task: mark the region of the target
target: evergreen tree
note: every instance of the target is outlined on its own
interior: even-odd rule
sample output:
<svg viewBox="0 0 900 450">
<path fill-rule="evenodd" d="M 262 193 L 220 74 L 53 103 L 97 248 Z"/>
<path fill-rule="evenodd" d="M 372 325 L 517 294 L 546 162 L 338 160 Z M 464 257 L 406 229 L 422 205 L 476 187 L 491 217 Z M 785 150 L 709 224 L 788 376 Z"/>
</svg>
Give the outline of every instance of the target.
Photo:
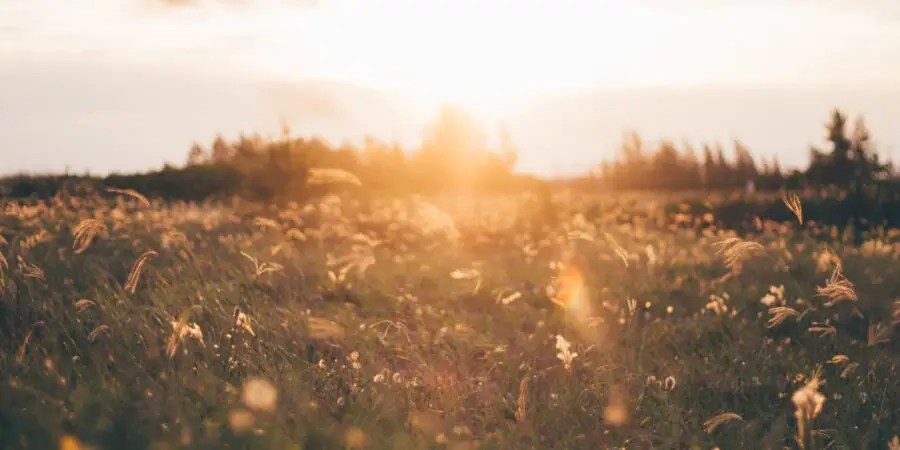
<svg viewBox="0 0 900 450">
<path fill-rule="evenodd" d="M 715 180 L 715 187 L 721 189 L 727 189 L 734 188 L 736 184 L 733 177 L 734 173 L 733 168 L 730 164 L 725 155 L 724 149 L 720 143 L 715 144 L 716 149 L 715 164 L 715 171 L 712 178 Z"/>
<path fill-rule="evenodd" d="M 695 149 L 693 145 L 688 142 L 684 142 L 684 151 L 682 161 L 683 184 L 681 187 L 688 189 L 698 189 L 703 187 L 702 174 L 702 167 Z"/>
<path fill-rule="evenodd" d="M 758 169 L 750 151 L 745 147 L 741 141 L 735 139 L 734 142 L 735 168 L 735 182 L 742 185 L 749 181 L 754 180 L 758 174 Z"/>
<path fill-rule="evenodd" d="M 677 150 L 674 145 L 669 141 L 660 141 L 658 150 L 653 156 L 651 172 L 652 176 L 648 178 L 649 183 L 651 188 L 658 189 L 667 189 L 678 188 L 680 167 L 679 166 L 679 156 Z"/>
<path fill-rule="evenodd" d="M 712 188 L 716 188 L 716 178 L 715 178 L 717 171 L 715 158 L 712 150 L 709 145 L 703 145 L 703 163 L 702 178 L 704 187 L 708 189 Z"/>
</svg>

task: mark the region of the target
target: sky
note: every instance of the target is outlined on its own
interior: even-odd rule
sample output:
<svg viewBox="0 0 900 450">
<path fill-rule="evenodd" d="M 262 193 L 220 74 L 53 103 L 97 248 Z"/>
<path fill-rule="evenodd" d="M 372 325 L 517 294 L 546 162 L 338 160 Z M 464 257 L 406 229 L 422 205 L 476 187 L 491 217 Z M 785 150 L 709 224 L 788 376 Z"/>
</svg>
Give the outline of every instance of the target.
<svg viewBox="0 0 900 450">
<path fill-rule="evenodd" d="M 503 121 L 520 152 L 520 170 L 547 175 L 579 173 L 614 153 L 625 130 L 639 131 L 648 142 L 663 138 L 694 143 L 740 139 L 760 157 L 778 157 L 785 167 L 805 164 L 810 144 L 821 145 L 830 109 L 840 107 L 853 116 L 863 112 L 880 150 L 887 158 L 900 151 L 900 3 L 893 0 L 759 0 L 752 2 L 729 0 L 235 0 L 3 0 L 0 9 L 0 173 L 63 171 L 102 173 L 146 170 L 184 161 L 192 141 L 209 143 L 217 132 L 232 138 L 243 132 L 277 133 L 283 119 L 299 134 L 322 136 L 334 143 L 359 141 L 366 135 L 411 146 L 417 144 L 422 127 L 434 119 L 442 101 L 455 102 L 492 126 Z"/>
</svg>

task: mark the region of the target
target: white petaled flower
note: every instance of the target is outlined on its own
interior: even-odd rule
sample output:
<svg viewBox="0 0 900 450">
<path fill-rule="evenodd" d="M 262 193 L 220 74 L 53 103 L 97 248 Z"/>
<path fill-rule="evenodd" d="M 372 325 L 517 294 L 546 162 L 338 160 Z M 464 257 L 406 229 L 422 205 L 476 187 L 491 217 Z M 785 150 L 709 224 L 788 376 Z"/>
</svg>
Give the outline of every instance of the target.
<svg viewBox="0 0 900 450">
<path fill-rule="evenodd" d="M 562 335 L 556 334 L 556 349 L 560 351 L 557 355 L 557 358 L 562 361 L 566 370 L 571 370 L 572 363 L 574 359 L 578 356 L 578 354 L 570 350 L 571 345 Z"/>
</svg>

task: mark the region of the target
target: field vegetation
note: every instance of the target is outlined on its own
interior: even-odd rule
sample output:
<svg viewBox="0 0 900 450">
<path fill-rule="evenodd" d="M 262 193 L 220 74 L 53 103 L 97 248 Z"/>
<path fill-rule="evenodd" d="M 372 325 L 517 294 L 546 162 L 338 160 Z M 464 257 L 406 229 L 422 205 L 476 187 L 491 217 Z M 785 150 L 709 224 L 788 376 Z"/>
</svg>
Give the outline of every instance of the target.
<svg viewBox="0 0 900 450">
<path fill-rule="evenodd" d="M 0 447 L 33 449 L 248 448 L 299 449 L 362 448 L 536 448 L 762 448 L 900 449 L 900 340 L 893 333 L 900 320 L 900 283 L 895 276 L 900 246 L 897 232 L 873 227 L 857 247 L 853 230 L 815 223 L 804 216 L 802 195 L 788 194 L 779 203 L 791 220 L 754 219 L 739 233 L 724 226 L 718 216 L 685 203 L 559 189 L 545 195 L 364 196 L 354 175 L 336 170 L 312 170 L 307 183 L 347 186 L 305 201 L 276 206 L 242 200 L 191 202 L 152 200 L 130 190 L 59 196 L 49 200 L 4 201 L 0 230 Z"/>
<path fill-rule="evenodd" d="M 421 148 L 411 151 L 369 139 L 362 148 L 332 147 L 316 138 L 242 136 L 232 143 L 218 136 L 209 148 L 194 145 L 184 166 L 128 176 L 14 176 L 0 182 L 0 447 L 20 449 L 332 449 L 554 449 L 900 449 L 900 337 L 900 283 L 896 276 L 900 247 L 900 197 L 892 167 L 880 162 L 861 117 L 849 133 L 845 116 L 836 110 L 826 127 L 830 150 L 811 149 L 809 168 L 783 173 L 776 160 L 758 163 L 738 140 L 732 161 L 718 145 L 704 146 L 702 161 L 688 144 L 679 149 L 665 140 L 649 151 L 636 134 L 625 139 L 620 157 L 578 180 L 546 180 L 513 172 L 517 154 L 507 136 L 491 150 L 478 125 L 450 107 L 426 133 Z"/>
</svg>

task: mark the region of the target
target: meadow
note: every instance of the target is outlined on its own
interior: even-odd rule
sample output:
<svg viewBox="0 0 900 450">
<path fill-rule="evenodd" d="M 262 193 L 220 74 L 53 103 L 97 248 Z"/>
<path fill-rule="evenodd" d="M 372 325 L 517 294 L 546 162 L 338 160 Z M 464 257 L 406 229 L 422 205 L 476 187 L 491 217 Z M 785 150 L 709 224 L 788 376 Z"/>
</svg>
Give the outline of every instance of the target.
<svg viewBox="0 0 900 450">
<path fill-rule="evenodd" d="M 788 195 L 782 205 L 790 221 L 750 220 L 739 234 L 721 225 L 720 218 L 674 199 L 579 193 L 561 189 L 546 198 L 529 195 L 418 198 L 358 195 L 350 190 L 276 208 L 239 200 L 196 203 L 150 200 L 131 190 L 83 197 L 62 195 L 47 201 L 4 201 L 0 230 L 0 447 L 22 449 L 257 449 L 608 449 L 900 449 L 900 338 L 891 334 L 900 321 L 899 232 L 873 230 L 861 247 L 852 245 L 851 233 L 804 219 L 802 198 Z"/>
</svg>

